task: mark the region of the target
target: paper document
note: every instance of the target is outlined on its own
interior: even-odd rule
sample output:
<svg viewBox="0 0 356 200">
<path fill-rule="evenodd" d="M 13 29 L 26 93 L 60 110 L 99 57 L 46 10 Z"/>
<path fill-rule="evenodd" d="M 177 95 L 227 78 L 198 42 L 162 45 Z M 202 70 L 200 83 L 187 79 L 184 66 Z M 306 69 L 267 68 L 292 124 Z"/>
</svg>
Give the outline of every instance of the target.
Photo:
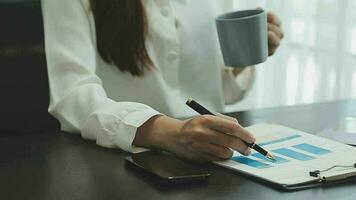
<svg viewBox="0 0 356 200">
<path fill-rule="evenodd" d="M 261 124 L 248 127 L 246 128 L 255 135 L 257 144 L 272 153 L 276 160 L 275 162 L 269 160 L 254 150 L 250 156 L 244 156 L 235 151 L 232 158 L 226 161 L 214 162 L 217 164 L 235 170 L 278 184 L 289 185 L 312 182 L 319 181 L 320 178 L 310 176 L 308 172 L 318 170 L 323 170 L 331 167 L 335 165 L 343 165 L 343 167 L 333 169 L 321 174 L 321 176 L 332 177 L 344 174 L 352 174 L 356 173 L 356 168 L 352 167 L 356 160 L 356 148 L 334 141 L 297 130 L 279 125 L 273 124 Z"/>
</svg>

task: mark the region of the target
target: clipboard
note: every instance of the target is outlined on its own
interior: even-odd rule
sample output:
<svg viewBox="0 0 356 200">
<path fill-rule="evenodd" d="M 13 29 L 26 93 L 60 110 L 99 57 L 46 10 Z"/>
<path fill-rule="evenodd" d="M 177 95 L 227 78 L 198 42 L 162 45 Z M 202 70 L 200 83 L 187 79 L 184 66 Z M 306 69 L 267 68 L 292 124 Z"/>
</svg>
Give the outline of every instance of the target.
<svg viewBox="0 0 356 200">
<path fill-rule="evenodd" d="M 264 159 L 258 153 L 254 152 L 249 156 L 243 156 L 236 151 L 230 160 L 213 162 L 218 165 L 235 171 L 263 182 L 270 186 L 281 190 L 290 191 L 300 190 L 318 187 L 323 187 L 350 182 L 356 182 L 356 148 L 348 145 L 324 138 L 298 130 L 276 124 L 259 124 L 246 128 L 254 134 L 256 138 L 256 143 L 262 146 L 274 155 L 277 159 L 277 163 L 272 163 L 272 161 Z"/>
<path fill-rule="evenodd" d="M 331 186 L 339 184 L 355 182 L 356 184 L 356 172 L 350 172 L 352 173 L 339 174 L 341 175 L 333 176 L 322 176 L 321 175 L 320 180 L 311 182 L 309 183 L 303 183 L 291 185 L 286 185 L 284 184 L 280 185 L 276 185 L 276 187 L 282 190 L 291 191 L 293 191 L 307 189 L 318 187 L 324 187 Z"/>
</svg>

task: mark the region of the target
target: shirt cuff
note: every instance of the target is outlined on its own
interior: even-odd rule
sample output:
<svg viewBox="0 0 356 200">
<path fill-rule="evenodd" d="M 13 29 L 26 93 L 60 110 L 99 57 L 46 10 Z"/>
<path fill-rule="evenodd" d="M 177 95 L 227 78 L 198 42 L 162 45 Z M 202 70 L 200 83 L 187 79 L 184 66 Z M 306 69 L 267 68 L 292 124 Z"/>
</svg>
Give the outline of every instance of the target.
<svg viewBox="0 0 356 200">
<path fill-rule="evenodd" d="M 118 125 L 117 132 L 117 136 L 115 139 L 115 144 L 125 151 L 128 151 L 134 153 L 145 151 L 146 149 L 138 147 L 132 145 L 134 139 L 138 128 L 148 120 L 152 117 L 160 114 L 159 112 L 153 109 L 144 109 L 146 110 L 142 110 L 131 112 L 124 117 Z"/>
<path fill-rule="evenodd" d="M 237 84 L 241 89 L 245 91 L 249 90 L 252 86 L 254 82 L 255 76 L 255 68 L 254 66 L 250 66 L 248 67 L 247 67 L 243 70 L 240 73 L 235 79 L 237 83 Z"/>
<path fill-rule="evenodd" d="M 236 76 L 232 73 L 233 68 L 227 67 L 223 68 L 223 89 L 225 100 L 225 104 L 231 104 L 235 103 L 243 98 L 248 90 L 252 87 L 254 81 L 255 75 L 255 70 L 253 66 L 251 66 L 244 69 Z"/>
<path fill-rule="evenodd" d="M 91 115 L 82 128 L 82 136 L 83 138 L 96 140 L 96 143 L 101 146 L 111 148 L 119 147 L 121 149 L 125 151 L 134 152 L 142 150 L 141 148 L 138 148 L 132 145 L 134 139 L 136 134 L 137 129 L 144 123 L 152 117 L 156 115 L 161 115 L 159 112 L 148 106 L 143 104 L 130 102 L 115 102 L 105 106 L 100 109 Z"/>
</svg>

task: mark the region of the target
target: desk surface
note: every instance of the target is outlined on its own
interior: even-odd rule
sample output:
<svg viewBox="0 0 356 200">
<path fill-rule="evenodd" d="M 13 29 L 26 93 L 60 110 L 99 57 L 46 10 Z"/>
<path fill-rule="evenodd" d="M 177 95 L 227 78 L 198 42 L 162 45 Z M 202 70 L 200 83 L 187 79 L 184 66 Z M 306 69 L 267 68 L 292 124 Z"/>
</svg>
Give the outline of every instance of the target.
<svg viewBox="0 0 356 200">
<path fill-rule="evenodd" d="M 172 187 L 166 187 L 155 184 L 124 167 L 124 157 L 130 155 L 117 149 L 107 149 L 97 146 L 94 142 L 81 139 L 79 135 L 75 135 L 57 132 L 53 133 L 9 136 L 0 138 L 0 198 L 5 200 L 14 199 L 34 199 L 38 200 L 45 199 L 83 199 L 87 200 L 94 199 L 104 200 L 109 199 L 251 199 L 297 199 L 321 199 L 325 200 L 344 199 L 354 199 L 356 194 L 355 184 L 350 183 L 336 186 L 292 192 L 282 192 L 231 171 L 212 165 L 206 166 L 212 173 L 209 183 L 197 185 L 184 185 Z M 309 132 L 316 133 L 327 127 L 333 127 L 346 116 L 356 116 L 356 101 L 338 101 L 333 102 L 287 107 L 266 109 L 235 113 L 230 114 L 239 119 L 240 123 L 246 126 L 254 123 L 267 122 L 275 122 Z"/>
</svg>

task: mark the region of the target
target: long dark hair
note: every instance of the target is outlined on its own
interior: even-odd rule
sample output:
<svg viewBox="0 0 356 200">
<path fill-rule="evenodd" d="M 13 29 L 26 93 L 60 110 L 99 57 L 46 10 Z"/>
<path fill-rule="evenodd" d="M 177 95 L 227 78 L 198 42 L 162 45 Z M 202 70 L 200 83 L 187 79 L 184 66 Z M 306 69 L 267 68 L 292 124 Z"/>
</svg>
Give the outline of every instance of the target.
<svg viewBox="0 0 356 200">
<path fill-rule="evenodd" d="M 145 38 L 147 30 L 147 19 L 141 0 L 90 0 L 91 6 L 95 20 L 98 52 L 105 61 L 116 66 L 121 71 L 130 73 L 134 76 L 142 76 L 146 70 L 150 70 L 152 67 L 145 45 Z"/>
</svg>

